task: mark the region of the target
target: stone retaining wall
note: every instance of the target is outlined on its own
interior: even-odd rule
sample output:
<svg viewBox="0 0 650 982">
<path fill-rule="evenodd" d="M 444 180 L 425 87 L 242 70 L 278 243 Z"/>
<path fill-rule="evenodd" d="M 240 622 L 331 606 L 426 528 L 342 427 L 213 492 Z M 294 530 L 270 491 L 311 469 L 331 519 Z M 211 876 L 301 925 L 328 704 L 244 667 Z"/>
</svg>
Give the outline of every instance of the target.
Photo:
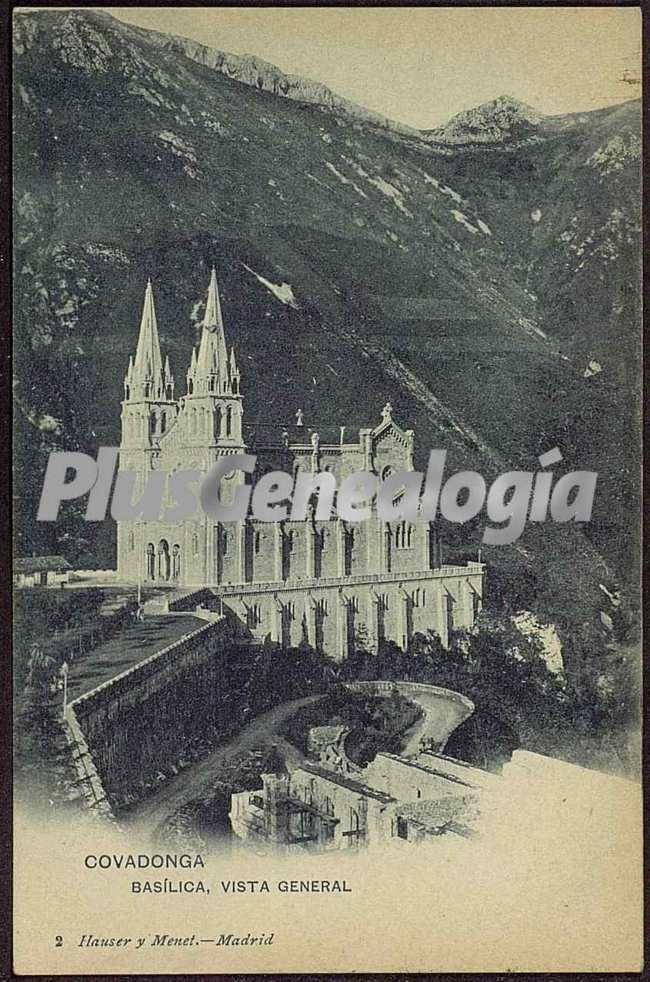
<svg viewBox="0 0 650 982">
<path fill-rule="evenodd" d="M 89 749 L 96 772 L 113 811 L 118 811 L 201 754 L 211 744 L 236 732 L 240 725 L 245 696 L 241 682 L 250 656 L 248 646 L 238 641 L 225 617 L 205 625 L 73 701 L 69 708 Z"/>
</svg>

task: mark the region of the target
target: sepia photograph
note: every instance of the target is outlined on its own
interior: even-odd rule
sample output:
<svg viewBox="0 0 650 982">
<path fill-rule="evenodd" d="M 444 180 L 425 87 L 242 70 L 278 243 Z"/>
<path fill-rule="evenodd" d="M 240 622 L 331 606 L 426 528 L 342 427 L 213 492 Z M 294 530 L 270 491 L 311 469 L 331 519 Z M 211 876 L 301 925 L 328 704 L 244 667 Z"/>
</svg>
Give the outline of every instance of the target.
<svg viewBox="0 0 650 982">
<path fill-rule="evenodd" d="M 643 966 L 641 731 L 641 446 L 642 442 L 641 15 L 637 7 L 328 7 L 16 7 L 11 15 L 13 232 L 13 969 L 29 975 L 383 972 L 634 972 Z"/>
</svg>

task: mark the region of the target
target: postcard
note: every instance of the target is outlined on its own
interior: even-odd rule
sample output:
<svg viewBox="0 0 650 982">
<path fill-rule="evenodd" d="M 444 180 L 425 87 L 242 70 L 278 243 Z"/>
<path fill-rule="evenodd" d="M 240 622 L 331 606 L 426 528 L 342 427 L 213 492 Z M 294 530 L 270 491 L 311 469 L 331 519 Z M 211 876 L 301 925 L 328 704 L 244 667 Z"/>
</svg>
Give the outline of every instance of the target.
<svg viewBox="0 0 650 982">
<path fill-rule="evenodd" d="M 77 7 L 17 7 L 13 14 L 14 724 L 14 972 L 31 975 L 635 971 L 642 967 L 640 508 L 641 438 L 641 21 L 635 7 Z"/>
</svg>

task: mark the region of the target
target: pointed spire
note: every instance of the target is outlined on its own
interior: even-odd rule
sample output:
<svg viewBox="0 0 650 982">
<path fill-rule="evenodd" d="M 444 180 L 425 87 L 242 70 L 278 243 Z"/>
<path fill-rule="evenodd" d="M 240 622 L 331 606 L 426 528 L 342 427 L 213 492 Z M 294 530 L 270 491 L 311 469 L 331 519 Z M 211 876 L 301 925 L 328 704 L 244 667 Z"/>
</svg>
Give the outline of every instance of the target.
<svg viewBox="0 0 650 982">
<path fill-rule="evenodd" d="M 228 363 L 220 301 L 215 269 L 213 266 L 210 280 L 202 332 L 197 360 L 197 374 L 202 378 L 217 375 L 227 378 L 227 369 Z"/>
<path fill-rule="evenodd" d="M 204 320 L 204 325 L 208 330 L 218 327 L 223 333 L 223 321 L 215 267 L 213 266 L 211 270 L 211 274 L 208 291 L 208 295 Z"/>
<path fill-rule="evenodd" d="M 162 362 L 151 279 L 148 279 L 146 289 L 138 341 L 133 369 L 135 376 L 141 379 L 151 379 L 157 384 L 162 374 Z"/>
</svg>

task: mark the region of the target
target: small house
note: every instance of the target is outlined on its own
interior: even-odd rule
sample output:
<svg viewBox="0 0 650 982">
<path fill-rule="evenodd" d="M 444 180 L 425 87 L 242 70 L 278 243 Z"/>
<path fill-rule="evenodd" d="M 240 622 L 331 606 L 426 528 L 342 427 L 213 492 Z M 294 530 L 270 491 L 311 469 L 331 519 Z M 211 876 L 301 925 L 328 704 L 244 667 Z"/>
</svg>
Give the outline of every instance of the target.
<svg viewBox="0 0 650 982">
<path fill-rule="evenodd" d="M 71 567 L 67 560 L 60 556 L 35 556 L 23 558 L 15 558 L 13 569 L 13 582 L 16 587 L 58 586 L 69 582 Z"/>
</svg>

